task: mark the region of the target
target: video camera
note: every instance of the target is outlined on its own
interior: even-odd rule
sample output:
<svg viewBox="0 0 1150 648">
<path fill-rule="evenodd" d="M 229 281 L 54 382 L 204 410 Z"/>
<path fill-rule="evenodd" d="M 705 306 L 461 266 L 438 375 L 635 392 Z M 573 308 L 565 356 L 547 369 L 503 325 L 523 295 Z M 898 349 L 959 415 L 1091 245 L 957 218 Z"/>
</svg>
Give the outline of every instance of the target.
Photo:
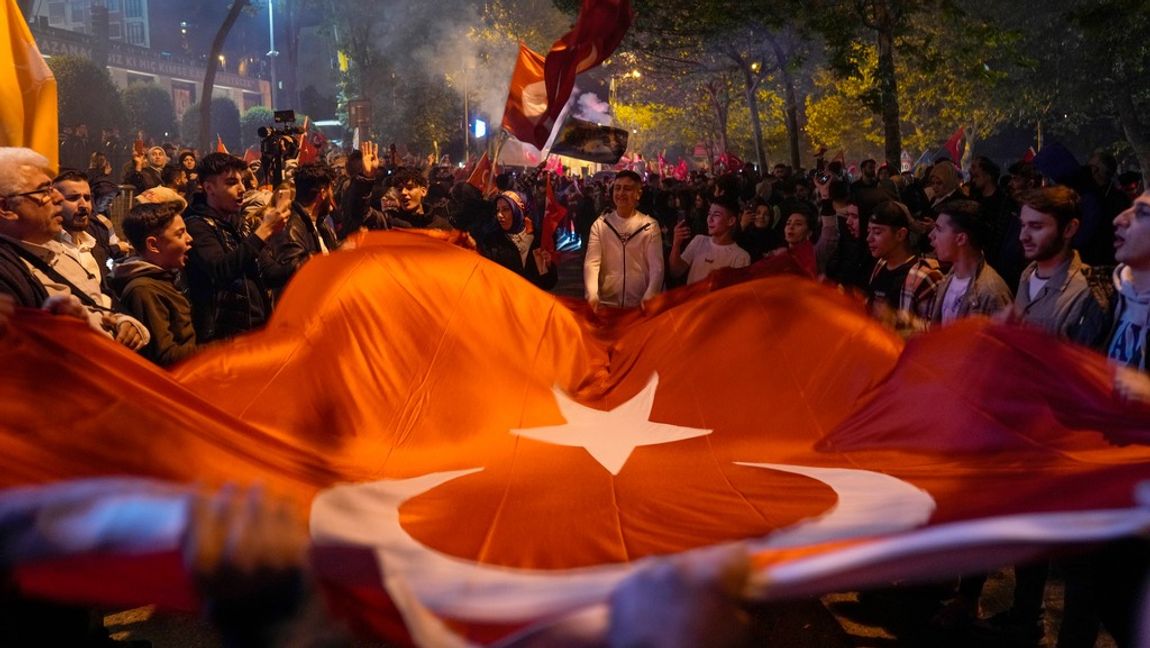
<svg viewBox="0 0 1150 648">
<path fill-rule="evenodd" d="M 279 128 L 263 126 L 258 129 L 257 133 L 261 142 L 261 164 L 271 184 L 276 187 L 284 180 L 283 176 L 286 160 L 298 158 L 299 152 L 299 136 L 305 133 L 301 127 L 295 125 L 295 115 L 294 110 L 283 110 L 274 112 L 274 120 L 277 125 L 284 124 Z"/>
</svg>

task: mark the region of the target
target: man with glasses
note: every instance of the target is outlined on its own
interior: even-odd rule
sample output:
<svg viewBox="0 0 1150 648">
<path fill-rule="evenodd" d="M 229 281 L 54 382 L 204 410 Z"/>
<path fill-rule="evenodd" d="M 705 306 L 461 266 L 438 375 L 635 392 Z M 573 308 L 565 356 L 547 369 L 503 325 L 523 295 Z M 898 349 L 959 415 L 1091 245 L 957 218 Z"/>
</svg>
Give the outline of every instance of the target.
<svg viewBox="0 0 1150 648">
<path fill-rule="evenodd" d="M 63 231 L 63 196 L 53 183 L 48 159 L 27 148 L 0 147 L 0 293 L 12 294 L 19 306 L 38 308 L 46 302 L 49 296 L 73 296 L 83 305 L 86 318 L 90 325 L 133 350 L 141 349 L 150 340 L 150 334 L 142 324 L 129 316 L 110 310 L 77 284 L 84 284 L 90 272 L 67 253 L 59 238 Z"/>
</svg>

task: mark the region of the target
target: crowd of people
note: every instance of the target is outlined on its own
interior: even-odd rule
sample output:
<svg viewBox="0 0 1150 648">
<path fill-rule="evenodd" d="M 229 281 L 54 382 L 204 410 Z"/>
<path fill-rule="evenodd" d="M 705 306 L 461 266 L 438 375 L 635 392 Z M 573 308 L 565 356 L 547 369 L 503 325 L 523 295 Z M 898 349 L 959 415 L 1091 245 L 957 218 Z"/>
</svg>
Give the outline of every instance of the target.
<svg viewBox="0 0 1150 648">
<path fill-rule="evenodd" d="M 684 181 L 630 168 L 583 178 L 553 176 L 554 199 L 567 211 L 561 230 L 584 242 L 583 283 L 592 309 L 635 308 L 670 287 L 700 281 L 719 268 L 742 268 L 782 255 L 809 277 L 862 294 L 875 318 L 907 336 L 977 314 L 1024 323 L 1101 352 L 1126 368 L 1129 393 L 1147 393 L 1147 336 L 1150 331 L 1150 193 L 1144 193 L 1140 176 L 1119 175 L 1115 157 L 1099 151 L 1082 166 L 1065 147 L 1054 144 L 1003 171 L 992 159 L 975 157 L 967 174 L 947 157 L 912 172 L 896 173 L 870 159 L 849 170 L 842 162 L 820 160 L 808 172 L 780 164 L 761 175 L 750 165 L 720 173 L 697 171 Z M 540 169 L 500 172 L 486 188 L 467 183 L 452 168 L 401 166 L 369 141 L 353 152 L 333 152 L 317 164 L 285 164 L 285 178 L 277 184 L 263 175 L 261 161 L 157 146 L 136 150 L 118 179 L 104 153 L 91 153 L 87 169 L 54 169 L 42 154 L 23 148 L 0 148 L 0 296 L 0 315 L 14 305 L 79 317 L 95 330 L 164 367 L 188 358 L 205 346 L 263 326 L 294 274 L 312 257 L 333 253 L 364 230 L 435 229 L 467 233 L 479 253 L 546 291 L 557 286 L 560 260 L 553 241 L 544 241 L 550 188 Z M 1018 569 L 1015 609 L 1000 620 L 1041 640 L 1041 599 L 1045 565 Z M 937 623 L 954 628 L 974 621 L 984 576 L 964 577 Z M 1093 645 L 1101 609 L 1069 606 L 1059 645 Z M 1097 574 L 1087 568 L 1067 571 L 1067 594 L 1093 591 Z M 112 200 L 130 190 L 133 204 L 116 228 L 110 216 Z M 1132 637 L 1127 617 L 1107 628 L 1125 645 Z"/>
</svg>

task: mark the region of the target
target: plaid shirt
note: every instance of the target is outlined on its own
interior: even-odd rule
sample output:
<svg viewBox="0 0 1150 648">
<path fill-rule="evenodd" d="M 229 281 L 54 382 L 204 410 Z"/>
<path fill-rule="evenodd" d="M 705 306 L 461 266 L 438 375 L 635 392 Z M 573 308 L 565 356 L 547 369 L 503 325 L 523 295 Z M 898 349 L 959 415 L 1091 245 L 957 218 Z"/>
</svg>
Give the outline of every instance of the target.
<svg viewBox="0 0 1150 648">
<path fill-rule="evenodd" d="M 900 319 L 908 315 L 929 320 L 934 297 L 938 287 L 944 278 L 937 261 L 930 258 L 916 256 L 905 262 L 911 265 L 901 289 L 898 308 Z M 871 282 L 886 266 L 885 261 L 880 260 L 871 272 Z"/>
</svg>

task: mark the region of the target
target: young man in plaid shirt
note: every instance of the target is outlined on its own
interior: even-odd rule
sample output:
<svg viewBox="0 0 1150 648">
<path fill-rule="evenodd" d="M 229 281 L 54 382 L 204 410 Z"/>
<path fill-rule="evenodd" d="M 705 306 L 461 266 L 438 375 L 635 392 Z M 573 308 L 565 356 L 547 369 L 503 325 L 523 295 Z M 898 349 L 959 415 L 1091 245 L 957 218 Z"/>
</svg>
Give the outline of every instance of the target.
<svg viewBox="0 0 1150 648">
<path fill-rule="evenodd" d="M 896 328 L 915 319 L 929 319 L 933 300 L 943 276 L 936 261 L 912 253 L 910 245 L 910 217 L 907 208 L 897 201 L 889 200 L 878 205 L 872 215 L 867 228 L 866 241 L 871 254 L 876 260 L 867 288 L 869 306 L 881 319 L 890 320 L 892 314 Z"/>
</svg>

